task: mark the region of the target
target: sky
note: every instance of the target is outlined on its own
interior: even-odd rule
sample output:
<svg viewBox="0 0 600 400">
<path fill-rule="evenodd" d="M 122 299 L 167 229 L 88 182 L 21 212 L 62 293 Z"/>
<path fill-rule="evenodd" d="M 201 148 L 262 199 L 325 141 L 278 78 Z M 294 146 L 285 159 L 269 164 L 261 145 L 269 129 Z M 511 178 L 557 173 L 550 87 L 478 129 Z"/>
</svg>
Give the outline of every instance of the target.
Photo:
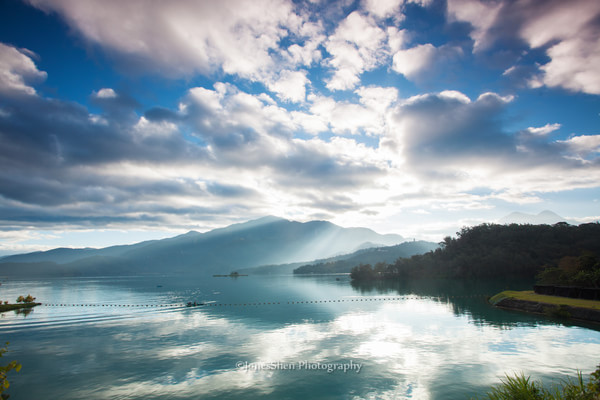
<svg viewBox="0 0 600 400">
<path fill-rule="evenodd" d="M 343 0 L 339 1 L 311 0 L 173 0 L 0 0 L 0 255 L 62 247 L 97 247 L 172 236 L 192 230 L 203 231 L 269 215 L 300 221 L 327 220 L 345 227 L 361 226 L 406 237 L 438 241 L 465 226 L 496 221 L 512 211 L 535 213 L 548 209 L 578 223 L 600 220 L 600 2 L 596 0 Z"/>
</svg>

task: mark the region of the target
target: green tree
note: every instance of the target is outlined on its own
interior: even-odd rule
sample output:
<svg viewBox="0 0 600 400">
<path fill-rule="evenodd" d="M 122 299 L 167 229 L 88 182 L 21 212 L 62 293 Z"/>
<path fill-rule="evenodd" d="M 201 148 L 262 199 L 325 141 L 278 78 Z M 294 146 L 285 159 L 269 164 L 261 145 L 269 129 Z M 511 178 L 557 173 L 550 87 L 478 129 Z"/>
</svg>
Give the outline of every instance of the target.
<svg viewBox="0 0 600 400">
<path fill-rule="evenodd" d="M 17 299 L 17 303 L 29 303 L 34 302 L 36 298 L 31 296 L 29 293 L 27 296 L 19 296 Z"/>
<path fill-rule="evenodd" d="M 3 392 L 9 388 L 10 384 L 7 378 L 7 374 L 14 369 L 17 372 L 19 372 L 21 368 L 21 364 L 14 360 L 10 362 L 5 366 L 0 366 L 0 396 L 2 399 L 6 399 L 10 396 Z M 0 348 L 0 358 L 7 352 L 8 341 L 3 348 Z"/>
<path fill-rule="evenodd" d="M 350 275 L 352 280 L 371 280 L 376 279 L 377 275 L 373 270 L 370 264 L 361 264 L 353 268 Z"/>
</svg>

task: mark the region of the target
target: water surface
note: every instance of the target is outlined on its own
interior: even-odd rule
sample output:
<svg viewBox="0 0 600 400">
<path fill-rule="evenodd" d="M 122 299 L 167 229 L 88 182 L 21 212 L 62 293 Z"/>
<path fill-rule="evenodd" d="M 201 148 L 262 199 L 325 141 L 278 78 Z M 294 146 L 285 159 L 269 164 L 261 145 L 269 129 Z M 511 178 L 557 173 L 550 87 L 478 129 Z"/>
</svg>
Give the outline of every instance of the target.
<svg viewBox="0 0 600 400">
<path fill-rule="evenodd" d="M 351 285 L 347 276 L 264 276 L 229 278 L 150 277 L 138 278 L 76 278 L 2 282 L 0 298 L 9 300 L 30 293 L 43 303 L 29 314 L 4 313 L 0 319 L 0 341 L 10 341 L 8 359 L 17 359 L 24 365 L 20 373 L 11 372 L 10 394 L 16 399 L 54 398 L 69 399 L 196 399 L 200 398 L 347 399 L 463 399 L 482 394 L 507 373 L 522 372 L 548 384 L 576 374 L 577 370 L 589 374 L 600 361 L 600 333 L 596 326 L 565 323 L 543 317 L 495 309 L 487 304 L 484 297 L 506 288 L 507 283 L 463 283 L 455 281 Z M 205 304 L 198 307 L 181 306 L 189 301 Z M 326 367 L 340 368 L 350 365 L 354 369 L 327 371 Z"/>
</svg>

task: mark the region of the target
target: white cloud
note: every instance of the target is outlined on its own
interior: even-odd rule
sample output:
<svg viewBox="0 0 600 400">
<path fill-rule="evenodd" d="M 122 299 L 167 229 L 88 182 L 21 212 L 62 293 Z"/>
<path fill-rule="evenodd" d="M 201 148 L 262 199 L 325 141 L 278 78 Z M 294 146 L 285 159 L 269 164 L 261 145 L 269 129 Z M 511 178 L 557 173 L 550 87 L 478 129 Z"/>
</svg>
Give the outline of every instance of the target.
<svg viewBox="0 0 600 400">
<path fill-rule="evenodd" d="M 381 113 L 383 113 L 398 99 L 398 89 L 391 87 L 379 87 L 372 86 L 368 87 L 361 87 L 355 91 L 360 97 L 360 102 L 368 107 Z"/>
<path fill-rule="evenodd" d="M 140 117 L 139 121 L 132 127 L 133 134 L 145 139 L 151 137 L 161 137 L 170 136 L 178 133 L 178 127 L 174 123 L 166 122 L 153 122 L 149 121 L 144 117 Z"/>
<path fill-rule="evenodd" d="M 574 136 L 566 140 L 562 141 L 557 141 L 558 144 L 563 144 L 572 152 L 583 158 L 584 157 L 594 154 L 598 157 L 598 153 L 600 153 L 600 135 L 582 135 L 580 136 Z"/>
<path fill-rule="evenodd" d="M 474 39 L 474 52 L 489 46 L 488 31 L 496 21 L 498 14 L 502 6 L 502 2 L 482 2 L 478 0 L 448 0 L 447 4 L 448 10 L 448 16 L 451 21 L 466 21 L 470 23 L 474 29 L 470 36 Z"/>
<path fill-rule="evenodd" d="M 279 74 L 279 78 L 274 82 L 269 84 L 268 86 L 270 90 L 276 93 L 279 98 L 285 101 L 302 102 L 306 99 L 306 86 L 309 82 L 306 76 L 306 71 L 298 71 L 284 70 Z"/>
<path fill-rule="evenodd" d="M 544 84 L 551 87 L 561 87 L 574 91 L 595 94 L 600 94 L 600 77 L 595 66 L 600 65 L 600 24 L 594 23 L 594 19 L 600 18 L 600 1 L 575 0 L 567 3 L 555 4 L 550 7 L 541 7 L 536 15 L 532 15 L 523 26 L 520 32 L 521 37 L 526 40 L 533 49 L 553 43 L 547 51 L 550 61 L 540 67 L 541 75 L 538 79 Z"/>
<path fill-rule="evenodd" d="M 581 35 L 586 29 L 586 25 L 596 18 L 600 12 L 600 3 L 593 0 L 570 0 L 569 2 L 549 3 L 546 7 L 542 4 L 534 10 L 538 13 L 534 15 L 527 15 L 528 19 L 527 23 L 522 26 L 520 34 L 529 44 L 533 48 L 541 47 L 555 40 L 575 39 Z M 533 10 L 528 10 L 533 14 Z"/>
<path fill-rule="evenodd" d="M 550 123 L 540 127 L 528 127 L 527 130 L 530 133 L 537 136 L 544 136 L 561 128 L 561 124 L 557 123 L 550 124 Z"/>
<path fill-rule="evenodd" d="M 364 9 L 369 13 L 379 18 L 386 18 L 391 16 L 395 16 L 400 13 L 400 9 L 404 2 L 404 0 L 364 0 L 363 3 Z"/>
<path fill-rule="evenodd" d="M 514 1 L 484 2 L 480 0 L 448 0 L 448 15 L 451 20 L 468 22 L 474 27 L 471 36 L 474 41 L 474 53 L 492 48 L 495 43 L 518 39 L 524 41 L 530 49 L 544 49 L 551 60 L 537 67 L 538 73 L 528 78 L 529 87 L 535 88 L 543 86 L 563 88 L 572 91 L 593 94 L 600 94 L 600 79 L 596 66 L 600 64 L 600 2 L 593 0 L 573 0 L 568 2 L 555 0 L 542 2 Z M 505 70 L 504 75 L 517 71 L 516 65 Z"/>
<path fill-rule="evenodd" d="M 17 93 L 29 95 L 35 95 L 36 91 L 33 87 L 28 85 L 27 81 L 45 80 L 47 76 L 46 72 L 38 70 L 34 62 L 31 58 L 32 53 L 24 49 L 20 50 L 0 42 L 0 92 L 5 93 Z"/>
<path fill-rule="evenodd" d="M 343 135 L 348 133 L 353 134 L 359 134 L 363 131 L 368 134 L 383 134 L 386 128 L 386 112 L 397 96 L 397 92 L 392 88 L 378 88 L 372 87 L 358 89 L 357 93 L 361 96 L 360 100 L 362 104 L 346 102 L 337 102 L 331 98 L 312 95 L 309 99 L 311 101 L 310 112 L 324 121 L 327 121 L 332 132 L 336 134 Z M 381 98 L 374 98 L 377 94 L 381 95 Z"/>
<path fill-rule="evenodd" d="M 117 96 L 116 92 L 111 88 L 103 88 L 93 94 L 99 98 L 116 98 Z"/>
<path fill-rule="evenodd" d="M 400 49 L 404 47 L 407 40 L 408 33 L 405 29 L 400 30 L 395 27 L 389 27 L 385 30 L 388 36 L 388 45 L 390 49 L 391 54 L 397 53 Z"/>
<path fill-rule="evenodd" d="M 509 103 L 513 101 L 515 97 L 512 95 L 501 96 L 496 93 L 490 92 L 485 92 L 480 95 L 477 100 L 480 101 L 489 101 L 495 103 L 495 102 L 502 103 Z"/>
<path fill-rule="evenodd" d="M 344 90 L 354 88 L 360 81 L 359 74 L 372 69 L 384 60 L 386 52 L 385 46 L 387 38 L 386 32 L 379 28 L 371 18 L 362 15 L 355 11 L 340 23 L 335 32 L 324 45 L 332 57 L 328 61 L 329 65 L 334 68 L 334 75 L 327 83 L 327 87 L 331 90 Z"/>
<path fill-rule="evenodd" d="M 445 98 L 457 100 L 462 103 L 467 104 L 471 103 L 471 101 L 468 96 L 458 91 L 452 90 L 446 90 L 439 93 L 439 96 Z M 482 98 L 481 95 L 480 98 Z"/>
<path fill-rule="evenodd" d="M 600 95 L 600 75 L 595 66 L 600 65 L 600 35 L 588 41 L 586 38 L 577 38 L 563 41 L 551 47 L 548 51 L 551 61 L 541 66 L 542 76 L 541 80 L 546 85 L 552 87 L 561 87 L 572 91 Z"/>
<path fill-rule="evenodd" d="M 393 57 L 393 70 L 403 75 L 409 79 L 412 79 L 425 71 L 433 61 L 437 49 L 431 44 L 427 43 L 409 49 L 397 51 Z"/>
<path fill-rule="evenodd" d="M 149 2 L 142 0 L 131 0 L 124 2 L 91 0 L 87 1 L 71 0 L 29 0 L 30 4 L 49 12 L 55 12 L 62 16 L 70 26 L 79 32 L 88 40 L 101 46 L 110 54 L 115 55 L 122 66 L 129 70 L 138 69 L 175 77 L 188 76 L 198 73 L 208 74 L 220 69 L 229 74 L 236 74 L 249 79 L 262 80 L 274 68 L 275 62 L 270 52 L 278 49 L 281 38 L 301 32 L 302 26 L 293 10 L 291 2 L 283 0 L 259 0 L 249 3 L 239 0 L 226 0 L 215 2 L 184 0 L 173 2 Z"/>
</svg>

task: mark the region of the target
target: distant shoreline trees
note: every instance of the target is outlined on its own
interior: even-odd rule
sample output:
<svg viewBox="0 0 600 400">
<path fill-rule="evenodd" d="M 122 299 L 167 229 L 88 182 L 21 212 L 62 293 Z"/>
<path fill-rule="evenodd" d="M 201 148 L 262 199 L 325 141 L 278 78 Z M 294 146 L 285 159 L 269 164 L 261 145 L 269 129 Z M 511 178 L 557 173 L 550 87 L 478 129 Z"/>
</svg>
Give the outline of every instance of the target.
<svg viewBox="0 0 600 400">
<path fill-rule="evenodd" d="M 539 275 L 542 279 L 558 276 L 558 282 L 589 282 L 600 286 L 600 275 L 598 261 L 600 253 L 600 223 L 591 223 L 574 226 L 563 222 L 553 225 L 508 225 L 486 224 L 461 229 L 456 238 L 446 237 L 437 250 L 407 258 L 399 258 L 393 263 L 382 266 L 359 265 L 352 269 L 351 278 L 355 280 L 433 278 L 517 278 L 532 279 Z"/>
</svg>

